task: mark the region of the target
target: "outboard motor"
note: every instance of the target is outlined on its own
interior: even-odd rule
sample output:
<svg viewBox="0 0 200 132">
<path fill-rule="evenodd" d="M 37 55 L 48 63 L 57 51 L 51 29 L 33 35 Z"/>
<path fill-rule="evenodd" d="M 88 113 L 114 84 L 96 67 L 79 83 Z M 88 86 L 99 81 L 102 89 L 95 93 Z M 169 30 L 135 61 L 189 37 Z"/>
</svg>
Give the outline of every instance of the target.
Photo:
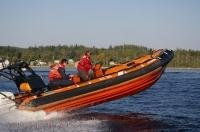
<svg viewBox="0 0 200 132">
<path fill-rule="evenodd" d="M 46 86 L 41 77 L 34 72 L 29 66 L 26 62 L 22 61 L 16 63 L 3 68 L 3 69 L 0 70 L 0 76 L 2 76 L 6 78 L 14 81 L 20 93 L 21 92 L 26 92 L 36 94 L 38 94 L 44 91 L 46 87 Z"/>
</svg>

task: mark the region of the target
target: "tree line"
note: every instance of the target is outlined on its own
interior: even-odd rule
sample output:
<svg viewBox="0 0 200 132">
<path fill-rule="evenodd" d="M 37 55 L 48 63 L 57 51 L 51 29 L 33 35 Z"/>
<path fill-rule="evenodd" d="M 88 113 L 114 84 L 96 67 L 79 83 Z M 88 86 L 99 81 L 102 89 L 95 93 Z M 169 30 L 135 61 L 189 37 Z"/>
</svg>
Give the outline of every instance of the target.
<svg viewBox="0 0 200 132">
<path fill-rule="evenodd" d="M 60 45 L 56 46 L 50 45 L 52 46 L 37 46 L 26 48 L 22 48 L 7 46 L 0 46 L 0 58 L 7 59 L 11 62 L 14 62 L 18 60 L 23 60 L 28 62 L 32 61 L 39 60 L 49 63 L 53 63 L 55 61 L 53 60 L 58 60 L 62 58 L 73 59 L 74 61 L 78 61 L 82 55 L 86 50 L 88 50 L 92 51 L 92 57 L 93 63 L 95 63 L 102 62 L 104 66 L 108 66 L 110 61 L 113 61 L 118 63 L 127 61 L 136 58 L 145 54 L 150 54 L 152 51 L 152 49 L 146 47 L 134 45 L 129 45 L 109 46 L 108 48 L 104 48 L 88 47 L 81 45 Z M 200 68 L 200 51 L 181 49 L 176 49 L 174 59 L 170 62 L 169 66 L 172 67 L 183 67 Z"/>
</svg>

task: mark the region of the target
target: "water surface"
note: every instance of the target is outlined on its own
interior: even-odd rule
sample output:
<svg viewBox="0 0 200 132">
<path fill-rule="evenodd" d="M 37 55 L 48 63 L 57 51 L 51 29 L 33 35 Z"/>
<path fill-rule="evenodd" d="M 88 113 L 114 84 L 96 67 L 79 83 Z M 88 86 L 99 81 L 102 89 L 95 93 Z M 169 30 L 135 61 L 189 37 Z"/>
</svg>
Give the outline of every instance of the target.
<svg viewBox="0 0 200 132">
<path fill-rule="evenodd" d="M 22 132 L 31 131 L 67 131 L 95 131 L 99 132 L 104 131 L 136 131 L 140 130 L 147 131 L 200 131 L 200 70 L 196 69 L 168 69 L 158 82 L 149 89 L 136 95 L 131 96 L 114 101 L 95 106 L 71 113 L 52 113 L 48 115 L 42 112 L 29 112 L 19 111 L 12 108 L 9 110 L 4 110 L 0 115 L 0 130 L 5 132 L 10 131 L 18 131 Z M 0 91 L 16 91 L 15 84 L 0 77 Z M 47 82 L 48 69 L 35 69 L 43 78 Z M 74 73 L 74 69 L 66 71 L 69 73 Z"/>
</svg>

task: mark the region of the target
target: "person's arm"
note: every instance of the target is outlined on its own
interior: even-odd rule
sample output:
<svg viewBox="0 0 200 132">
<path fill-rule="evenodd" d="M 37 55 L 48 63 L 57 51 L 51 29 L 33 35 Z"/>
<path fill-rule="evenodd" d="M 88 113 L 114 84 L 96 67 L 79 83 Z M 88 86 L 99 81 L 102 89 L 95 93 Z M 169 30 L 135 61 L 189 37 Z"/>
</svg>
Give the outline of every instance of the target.
<svg viewBox="0 0 200 132">
<path fill-rule="evenodd" d="M 58 71 L 62 77 L 62 79 L 69 79 L 69 76 L 67 74 L 66 76 L 65 69 L 60 67 L 59 69 L 58 67 Z"/>
</svg>

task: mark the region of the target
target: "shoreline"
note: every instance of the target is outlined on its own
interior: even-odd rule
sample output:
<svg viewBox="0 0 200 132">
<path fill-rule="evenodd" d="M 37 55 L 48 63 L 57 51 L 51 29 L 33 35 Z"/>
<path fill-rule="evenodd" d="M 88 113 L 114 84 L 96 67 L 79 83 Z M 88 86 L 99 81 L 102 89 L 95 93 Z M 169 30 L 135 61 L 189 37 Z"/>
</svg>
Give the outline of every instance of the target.
<svg viewBox="0 0 200 132">
<path fill-rule="evenodd" d="M 200 70 L 200 66 L 199 68 L 185 67 L 168 67 L 165 69 L 172 70 L 170 69 L 175 70 Z M 32 68 L 49 68 L 49 66 L 29 66 Z M 68 66 L 66 67 L 71 69 L 72 68 L 77 68 L 74 66 Z M 107 67 L 102 67 L 105 68 L 109 68 Z"/>
<path fill-rule="evenodd" d="M 185 67 L 167 67 L 167 69 L 171 69 L 182 70 L 200 70 L 200 66 L 199 68 Z"/>
</svg>

